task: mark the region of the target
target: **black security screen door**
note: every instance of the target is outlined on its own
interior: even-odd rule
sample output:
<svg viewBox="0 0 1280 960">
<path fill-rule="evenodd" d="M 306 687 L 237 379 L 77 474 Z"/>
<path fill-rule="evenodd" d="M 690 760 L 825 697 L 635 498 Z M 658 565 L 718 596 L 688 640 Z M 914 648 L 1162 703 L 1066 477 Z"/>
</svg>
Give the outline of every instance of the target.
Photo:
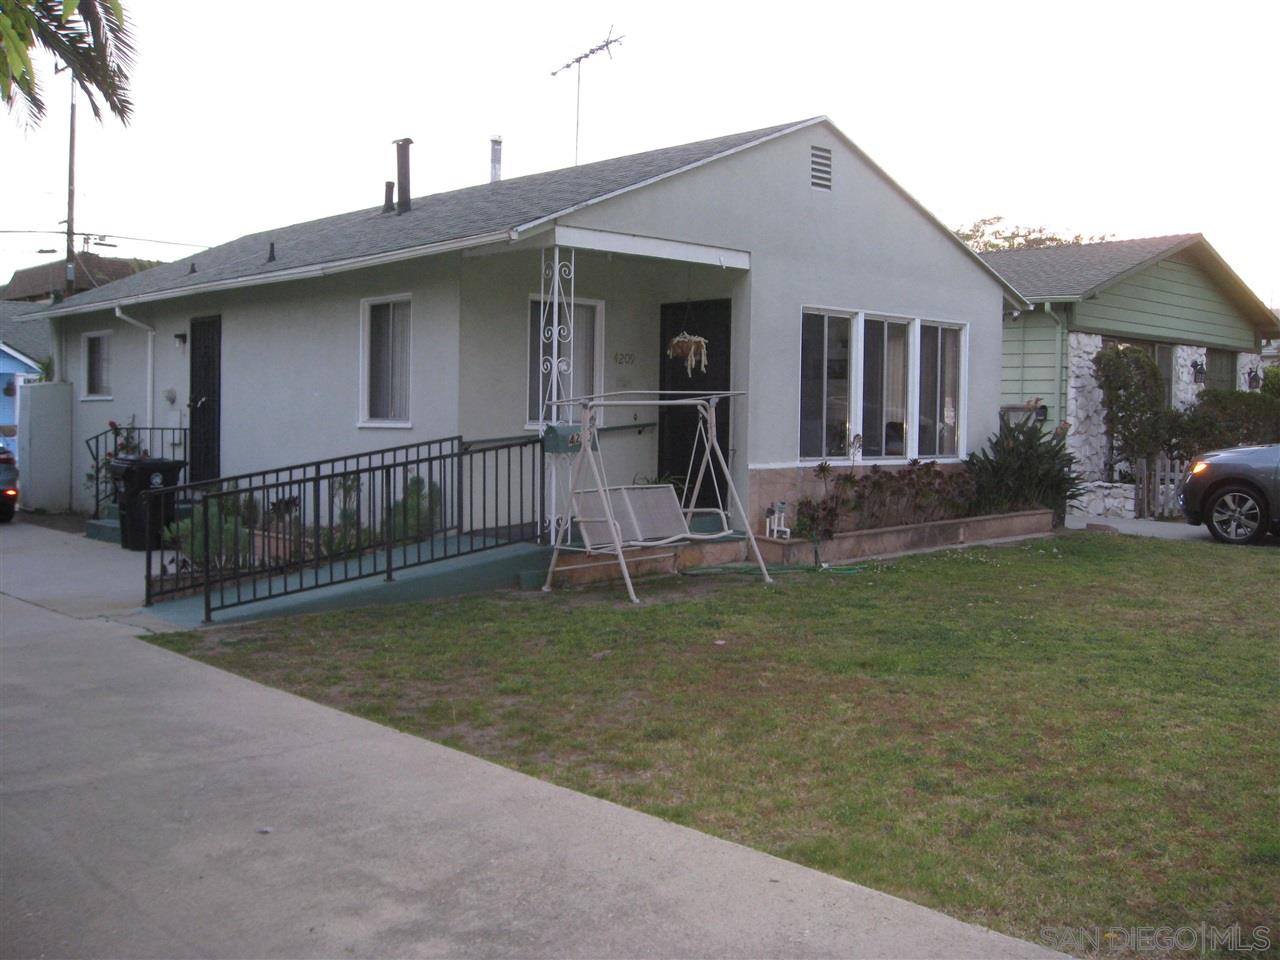
<svg viewBox="0 0 1280 960">
<path fill-rule="evenodd" d="M 661 336 L 659 386 L 661 390 L 718 392 L 730 390 L 730 356 L 731 300 L 724 299 L 662 304 L 660 319 Z M 663 478 L 674 477 L 682 480 L 687 473 L 698 422 L 698 411 L 691 407 L 660 407 L 658 417 L 658 475 Z M 707 339 L 707 363 L 705 372 L 696 364 L 690 374 L 684 359 L 667 357 L 669 341 L 683 332 Z M 721 400 L 717 406 L 717 439 L 727 458 L 729 447 L 729 401 Z M 715 491 L 709 477 L 704 479 L 697 506 L 707 507 L 716 505 Z M 722 471 L 715 467 L 722 497 L 725 488 Z"/>
<path fill-rule="evenodd" d="M 190 337 L 190 395 L 188 404 L 190 412 L 190 436 L 188 478 L 192 482 L 217 478 L 220 474 L 220 398 L 221 376 L 221 320 L 219 316 L 192 319 Z"/>
</svg>

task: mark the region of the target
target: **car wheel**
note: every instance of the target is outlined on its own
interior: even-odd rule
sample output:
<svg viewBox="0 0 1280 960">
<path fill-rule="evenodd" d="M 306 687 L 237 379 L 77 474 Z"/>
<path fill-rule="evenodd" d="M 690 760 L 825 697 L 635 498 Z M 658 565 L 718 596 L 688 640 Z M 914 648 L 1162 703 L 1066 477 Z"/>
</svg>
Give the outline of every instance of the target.
<svg viewBox="0 0 1280 960">
<path fill-rule="evenodd" d="M 1270 522 L 1265 502 L 1252 488 L 1241 485 L 1228 485 L 1215 492 L 1208 503 L 1206 513 L 1207 525 L 1213 537 L 1220 542 L 1231 544 L 1244 544 L 1259 543 L 1266 535 Z"/>
</svg>

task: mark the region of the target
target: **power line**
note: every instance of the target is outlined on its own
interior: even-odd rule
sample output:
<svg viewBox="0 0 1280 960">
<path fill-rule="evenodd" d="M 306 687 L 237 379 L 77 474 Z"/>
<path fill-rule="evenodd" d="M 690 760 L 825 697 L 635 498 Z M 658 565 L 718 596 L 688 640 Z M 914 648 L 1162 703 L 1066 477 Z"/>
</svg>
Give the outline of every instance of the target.
<svg viewBox="0 0 1280 960">
<path fill-rule="evenodd" d="M 152 239 L 112 234 L 105 234 L 93 232 L 74 232 L 75 236 L 87 238 L 96 238 L 101 241 L 111 239 L 198 248 L 203 249 L 209 249 L 211 245 Z M 0 234 L 51 235 L 63 236 L 65 231 L 0 229 Z"/>
</svg>

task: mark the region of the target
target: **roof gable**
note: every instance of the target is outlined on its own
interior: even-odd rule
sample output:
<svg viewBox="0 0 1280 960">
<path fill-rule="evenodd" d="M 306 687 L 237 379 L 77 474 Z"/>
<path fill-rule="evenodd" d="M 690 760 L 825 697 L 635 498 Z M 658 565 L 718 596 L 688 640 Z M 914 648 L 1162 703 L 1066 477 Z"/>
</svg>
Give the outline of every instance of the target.
<svg viewBox="0 0 1280 960">
<path fill-rule="evenodd" d="M 1118 283 L 1160 262 L 1180 254 L 1192 260 L 1212 278 L 1246 319 L 1266 336 L 1280 330 L 1275 317 L 1221 257 L 1201 234 L 1193 233 L 1118 241 L 984 252 L 980 256 L 1032 302 L 1070 302 L 1091 299 Z"/>
<path fill-rule="evenodd" d="M 825 124 L 910 203 L 959 244 L 956 237 L 824 117 L 815 118 L 413 199 L 411 210 L 397 216 L 375 207 L 252 234 L 175 262 L 162 265 L 76 296 L 45 310 L 49 317 L 217 289 L 297 279 L 504 240 L 575 210 L 647 185 L 820 122 Z M 1027 306 L 1013 286 L 960 243 L 970 257 L 999 282 L 1009 300 L 1019 306 Z"/>
</svg>

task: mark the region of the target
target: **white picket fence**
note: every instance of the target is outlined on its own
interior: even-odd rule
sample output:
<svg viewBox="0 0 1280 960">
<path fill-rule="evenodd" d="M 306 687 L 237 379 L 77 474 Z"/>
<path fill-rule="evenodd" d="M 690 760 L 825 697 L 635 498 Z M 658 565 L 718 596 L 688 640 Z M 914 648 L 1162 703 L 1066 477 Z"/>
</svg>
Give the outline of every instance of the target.
<svg viewBox="0 0 1280 960">
<path fill-rule="evenodd" d="M 1187 470 L 1187 461 L 1171 459 L 1161 455 L 1150 466 L 1144 461 L 1139 462 L 1135 471 L 1134 500 L 1134 512 L 1136 518 L 1157 519 L 1177 518 L 1181 515 L 1177 496 L 1179 484 Z"/>
</svg>

